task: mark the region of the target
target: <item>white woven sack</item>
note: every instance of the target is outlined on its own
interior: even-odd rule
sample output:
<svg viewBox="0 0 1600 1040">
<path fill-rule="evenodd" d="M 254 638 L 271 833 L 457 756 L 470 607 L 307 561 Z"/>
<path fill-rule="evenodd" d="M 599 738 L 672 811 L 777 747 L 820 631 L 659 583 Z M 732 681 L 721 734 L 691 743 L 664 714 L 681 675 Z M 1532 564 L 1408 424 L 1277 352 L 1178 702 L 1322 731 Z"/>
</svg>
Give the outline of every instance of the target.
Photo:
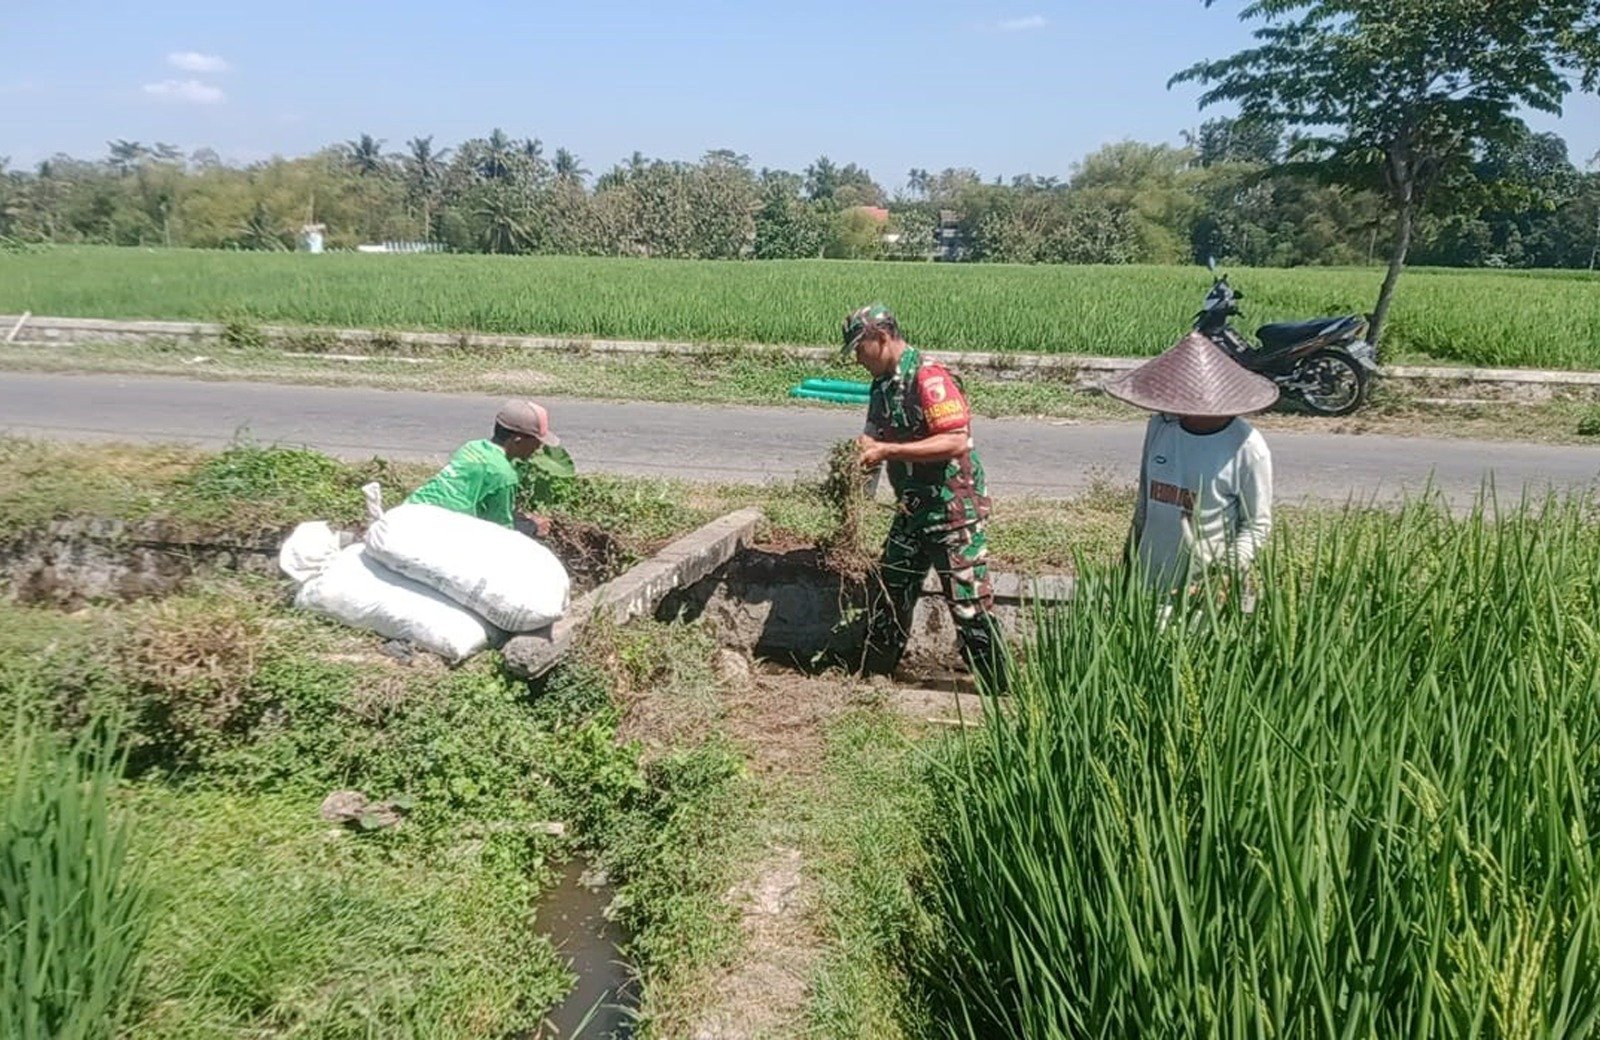
<svg viewBox="0 0 1600 1040">
<path fill-rule="evenodd" d="M 360 543 L 345 548 L 332 564 L 300 586 L 294 605 L 393 639 L 405 640 L 456 663 L 485 648 L 493 634 L 487 623 L 456 602 L 423 585 L 384 567 L 371 557 Z"/>
<path fill-rule="evenodd" d="M 507 632 L 525 632 L 545 628 L 563 615 L 569 606 L 570 579 L 560 560 L 544 546 L 510 528 L 429 504 L 404 504 L 385 513 L 367 532 L 366 541 L 370 554 L 385 565 L 443 593 Z"/>
<path fill-rule="evenodd" d="M 278 561 L 281 570 L 298 584 L 303 583 L 333 564 L 337 559 L 341 549 L 339 536 L 326 521 L 309 521 L 299 524 L 280 546 Z"/>
</svg>

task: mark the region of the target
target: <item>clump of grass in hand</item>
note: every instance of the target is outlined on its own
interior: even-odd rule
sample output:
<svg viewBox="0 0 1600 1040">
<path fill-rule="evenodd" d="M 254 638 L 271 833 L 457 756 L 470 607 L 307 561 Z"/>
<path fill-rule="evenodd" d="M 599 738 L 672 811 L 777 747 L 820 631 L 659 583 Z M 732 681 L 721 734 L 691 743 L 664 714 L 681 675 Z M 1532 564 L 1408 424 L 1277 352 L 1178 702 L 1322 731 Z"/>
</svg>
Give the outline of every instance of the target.
<svg viewBox="0 0 1600 1040">
<path fill-rule="evenodd" d="M 116 1036 L 128 1005 L 151 920 L 144 889 L 125 869 L 131 826 L 111 808 L 111 795 L 121 769 L 115 728 L 95 725 L 74 747 L 63 747 L 43 731 L 24 724 L 13 739 L 8 762 L 0 770 L 0 904 L 0 1036 L 91 1040 Z"/>
<path fill-rule="evenodd" d="M 830 451 L 826 473 L 821 488 L 821 494 L 833 524 L 832 531 L 820 541 L 828 566 L 848 579 L 862 581 L 870 571 L 876 559 L 865 545 L 865 518 L 868 504 L 867 475 L 862 468 L 859 445 L 854 439 L 837 442 Z"/>
</svg>

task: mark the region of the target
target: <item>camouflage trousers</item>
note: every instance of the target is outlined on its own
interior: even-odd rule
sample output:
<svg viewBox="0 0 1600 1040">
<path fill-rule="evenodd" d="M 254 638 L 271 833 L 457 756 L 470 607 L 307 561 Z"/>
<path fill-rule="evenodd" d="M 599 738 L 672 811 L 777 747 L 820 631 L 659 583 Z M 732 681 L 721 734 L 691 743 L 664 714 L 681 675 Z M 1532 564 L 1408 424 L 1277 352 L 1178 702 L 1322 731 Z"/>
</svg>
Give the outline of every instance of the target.
<svg viewBox="0 0 1600 1040">
<path fill-rule="evenodd" d="M 988 572 L 987 536 L 982 521 L 949 530 L 925 529 L 901 513 L 891 527 L 877 574 L 869 580 L 866 637 L 862 669 L 869 674 L 891 674 L 899 664 L 907 643 L 914 610 L 930 566 L 937 572 L 958 636 L 961 653 L 971 671 L 989 693 L 1005 693 L 1009 668 L 1004 636 L 993 614 L 993 594 Z"/>
</svg>

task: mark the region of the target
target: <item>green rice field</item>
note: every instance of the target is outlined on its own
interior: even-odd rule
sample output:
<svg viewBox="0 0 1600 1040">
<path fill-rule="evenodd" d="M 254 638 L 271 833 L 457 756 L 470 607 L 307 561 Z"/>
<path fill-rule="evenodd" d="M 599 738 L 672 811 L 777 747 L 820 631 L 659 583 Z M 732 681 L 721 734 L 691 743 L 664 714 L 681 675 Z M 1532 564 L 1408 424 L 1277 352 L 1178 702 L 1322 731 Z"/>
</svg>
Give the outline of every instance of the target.
<svg viewBox="0 0 1600 1040">
<path fill-rule="evenodd" d="M 907 264 L 829 261 L 717 262 L 554 257 L 242 253 L 73 247 L 0 253 L 0 312 L 59 316 L 241 321 L 393 329 L 497 332 L 621 339 L 793 344 L 831 344 L 844 312 L 866 300 L 881 299 L 897 311 L 911 342 L 936 349 L 1140 356 L 1168 346 L 1188 325 L 1210 283 L 1202 267 L 1089 267 Z M 1391 318 L 1385 358 L 1494 366 L 1600 369 L 1600 275 L 1584 272 L 1502 272 L 1420 269 L 1405 274 Z M 1375 303 L 1381 268 L 1238 270 L 1231 279 L 1244 294 L 1245 325 L 1369 310 Z"/>
</svg>

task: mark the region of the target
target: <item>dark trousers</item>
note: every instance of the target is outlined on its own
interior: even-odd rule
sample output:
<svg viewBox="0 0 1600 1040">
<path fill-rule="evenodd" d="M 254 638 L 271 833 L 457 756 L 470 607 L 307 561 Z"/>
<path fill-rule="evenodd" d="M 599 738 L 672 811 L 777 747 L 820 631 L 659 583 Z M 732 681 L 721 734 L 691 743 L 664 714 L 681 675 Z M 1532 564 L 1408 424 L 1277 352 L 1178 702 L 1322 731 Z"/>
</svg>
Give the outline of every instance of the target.
<svg viewBox="0 0 1600 1040">
<path fill-rule="evenodd" d="M 986 692 L 998 694 L 1008 691 L 1009 662 L 1003 633 L 993 614 L 993 595 L 988 573 L 986 533 L 981 522 L 951 530 L 922 530 L 901 514 L 891 528 L 877 573 L 869 579 L 866 638 L 863 656 L 863 671 L 869 674 L 892 674 L 904 653 L 914 610 L 929 568 L 937 571 L 956 629 L 963 659 Z"/>
</svg>

